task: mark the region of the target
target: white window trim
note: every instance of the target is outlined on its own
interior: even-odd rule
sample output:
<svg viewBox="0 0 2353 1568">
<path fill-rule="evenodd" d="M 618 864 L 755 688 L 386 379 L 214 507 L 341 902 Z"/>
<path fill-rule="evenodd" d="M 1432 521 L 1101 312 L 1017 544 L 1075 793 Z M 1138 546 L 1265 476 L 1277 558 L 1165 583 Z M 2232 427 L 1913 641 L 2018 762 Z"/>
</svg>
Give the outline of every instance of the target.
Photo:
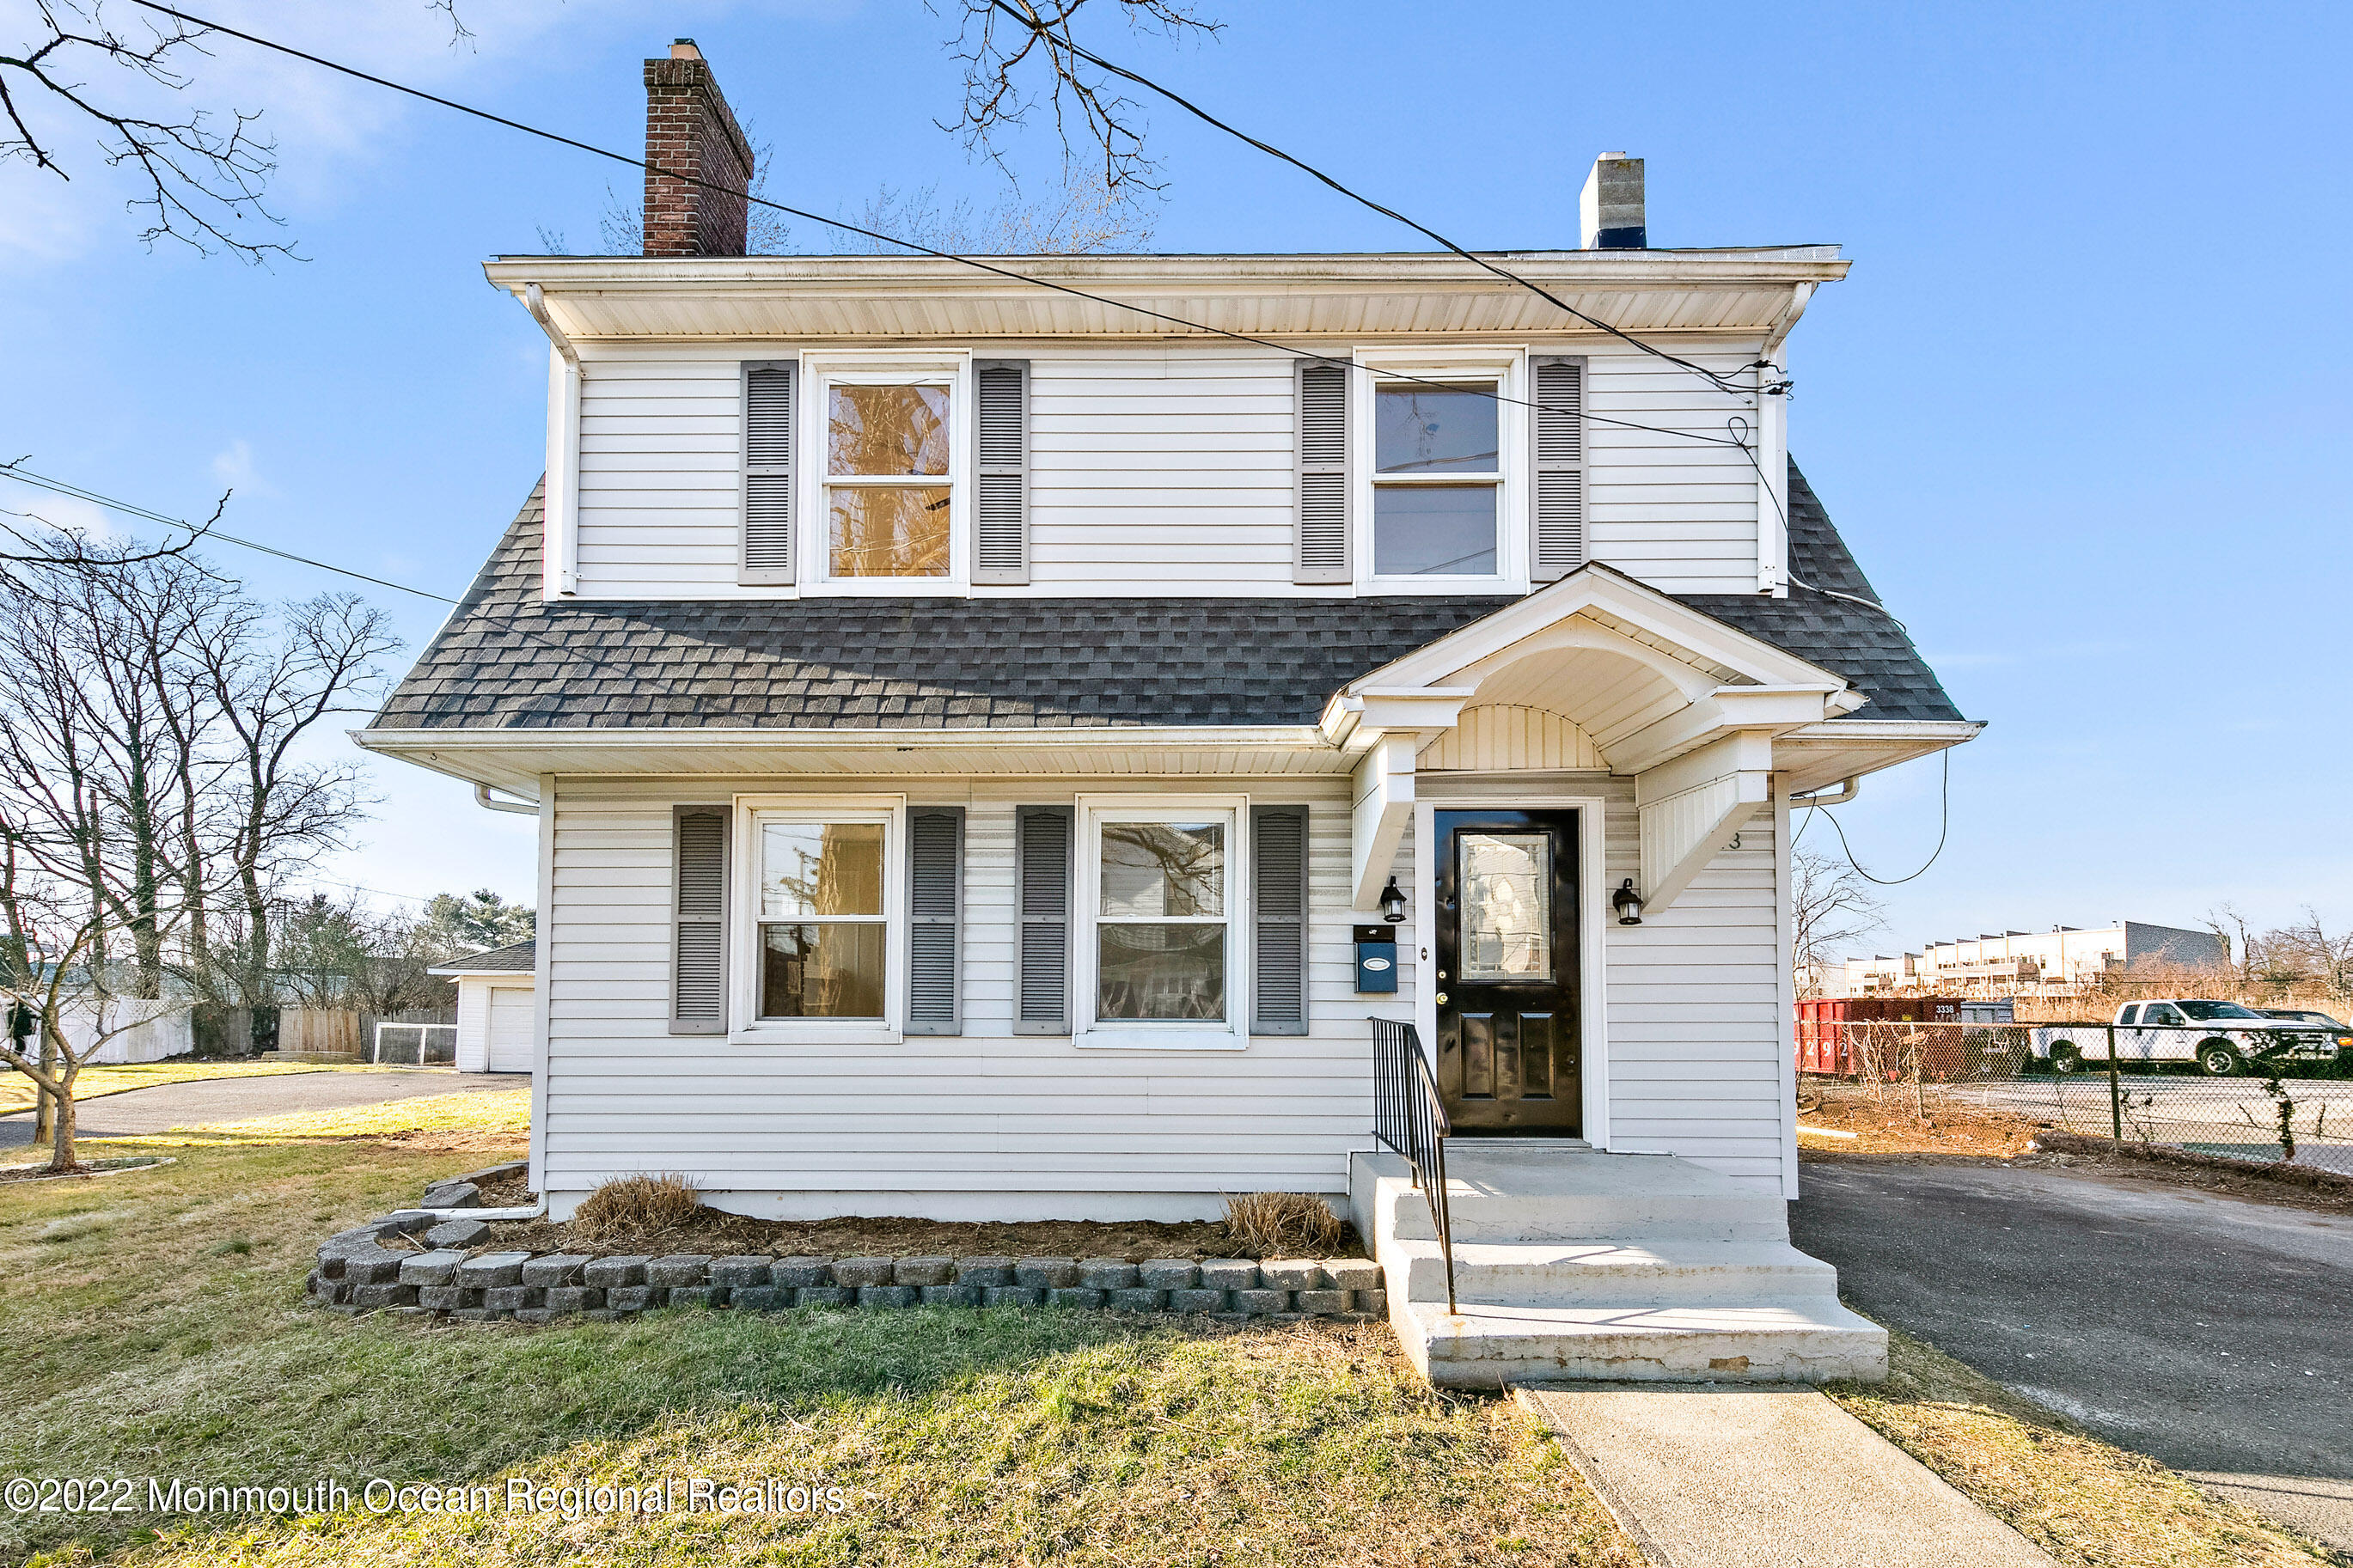
<svg viewBox="0 0 2353 1568">
<path fill-rule="evenodd" d="M 872 351 L 854 353 L 805 353 L 800 356 L 801 426 L 798 516 L 807 521 L 801 531 L 801 591 L 809 596 L 958 596 L 969 591 L 972 517 L 976 500 L 976 418 L 972 397 L 971 354 L 962 351 Z M 950 392 L 950 572 L 940 577 L 837 577 L 830 575 L 830 516 L 826 504 L 828 388 L 835 384 L 885 385 L 944 380 Z"/>
<path fill-rule="evenodd" d="M 1358 592 L 1393 595 L 1523 594 L 1529 590 L 1528 514 L 1529 411 L 1525 405 L 1526 350 L 1514 346 L 1450 345 L 1420 348 L 1360 347 L 1355 351 L 1359 395 L 1351 399 L 1351 512 L 1356 537 L 1352 542 Z M 1491 575 L 1379 575 L 1375 570 L 1375 520 L 1376 404 L 1382 383 L 1400 374 L 1431 381 L 1495 381 L 1498 393 L 1497 572 Z"/>
<path fill-rule="evenodd" d="M 904 1037 L 908 940 L 904 858 L 906 801 L 903 795 L 739 795 L 734 799 L 732 880 L 730 1043 L 835 1047 L 902 1043 Z M 886 986 L 884 1014 L 881 1021 L 821 1018 L 765 1019 L 758 1016 L 760 982 L 759 827 L 764 820 L 879 823 L 884 826 L 883 861 Z"/>
<path fill-rule="evenodd" d="M 1135 1050 L 1240 1050 L 1248 1047 L 1250 871 L 1248 856 L 1249 799 L 1248 795 L 1081 795 L 1076 801 L 1077 872 L 1074 883 L 1073 1047 Z M 1099 942 L 1100 864 L 1099 826 L 1105 821 L 1195 821 L 1222 816 L 1226 823 L 1226 1020 L 1220 1025 L 1187 1021 L 1100 1020 L 1095 1016 Z"/>
</svg>

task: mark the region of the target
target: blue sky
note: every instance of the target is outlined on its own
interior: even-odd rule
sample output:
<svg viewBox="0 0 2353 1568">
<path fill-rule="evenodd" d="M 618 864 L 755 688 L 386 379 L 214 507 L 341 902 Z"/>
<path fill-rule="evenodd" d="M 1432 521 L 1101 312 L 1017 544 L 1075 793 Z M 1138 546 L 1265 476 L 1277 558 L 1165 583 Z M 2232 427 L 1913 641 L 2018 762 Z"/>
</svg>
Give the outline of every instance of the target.
<svg viewBox="0 0 2353 1568">
<path fill-rule="evenodd" d="M 2267 923 L 2311 903 L 2337 925 L 2353 921 L 2353 851 L 2339 836 L 2353 747 L 2344 644 L 2353 564 L 2347 519 L 2348 143 L 2337 70 L 2353 39 L 2343 8 L 2029 5 L 1965 7 L 1334 4 L 1203 5 L 1229 24 L 1219 42 L 1181 47 L 1109 28 L 1095 43 L 1472 245 L 1574 245 L 1576 193 L 1597 150 L 1645 156 L 1654 244 L 1841 242 L 1857 263 L 1851 279 L 1820 293 L 1793 341 L 1792 448 L 1865 567 L 1985 735 L 1952 760 L 1950 842 L 1929 873 L 1894 890 L 1883 950 L 1957 933 L 2130 919 L 2190 923 L 2226 899 Z M 543 225 L 591 251 L 608 184 L 628 191 L 632 173 L 220 41 L 197 75 L 206 102 L 264 109 L 282 144 L 274 200 L 307 261 L 261 269 L 136 245 L 119 181 L 70 136 L 71 187 L 16 163 L 0 169 L 0 446 L 42 471 L 176 514 L 237 487 L 227 525 L 245 534 L 447 594 L 459 592 L 540 470 L 545 341 L 478 269 L 487 255 L 539 250 Z M 739 113 L 776 149 L 771 194 L 823 213 L 856 212 L 884 184 L 994 200 L 998 178 L 932 122 L 955 115 L 961 82 L 940 21 L 912 0 L 756 5 L 459 0 L 477 45 L 457 50 L 421 0 L 327 5 L 222 0 L 220 18 L 625 152 L 641 142 L 640 58 L 696 37 Z M 1167 179 L 1157 244 L 1176 250 L 1410 248 L 1398 229 L 1164 109 L 1146 114 Z M 530 896 L 531 823 L 474 810 L 460 785 L 384 763 L 367 846 L 328 874 L 395 895 L 487 885 Z M 1841 819 L 1862 863 L 1884 876 L 1916 868 L 1939 837 L 1938 767 L 1928 762 L 1874 778 Z M 259 593 L 307 595 L 332 579 L 224 551 Z M 432 632 L 438 607 L 381 595 L 414 646 Z M 1042 125 L 1014 147 L 1032 173 L 1058 156 Z M 1 503 L 81 520 L 13 487 Z M 0 26 L 23 31 L 24 0 L 0 0 Z"/>
</svg>

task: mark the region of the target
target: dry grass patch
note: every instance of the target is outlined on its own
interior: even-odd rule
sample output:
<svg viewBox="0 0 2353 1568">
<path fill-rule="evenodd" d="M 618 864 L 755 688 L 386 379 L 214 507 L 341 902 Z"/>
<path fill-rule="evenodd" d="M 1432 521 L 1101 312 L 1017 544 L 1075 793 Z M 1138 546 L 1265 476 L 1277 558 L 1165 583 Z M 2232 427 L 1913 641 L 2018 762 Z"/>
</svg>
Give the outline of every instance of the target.
<svg viewBox="0 0 2353 1568">
<path fill-rule="evenodd" d="M 487 1135 L 503 1146 L 527 1135 L 530 1123 L 530 1092 L 527 1088 L 422 1096 L 353 1107 L 288 1113 L 174 1130 L 173 1135 L 211 1135 L 243 1142 L 279 1142 L 318 1139 L 395 1139 L 458 1134 Z"/>
<path fill-rule="evenodd" d="M 635 1174 L 610 1179 L 599 1184 L 578 1206 L 570 1224 L 575 1235 L 597 1242 L 691 1225 L 703 1206 L 700 1191 L 688 1176 L 673 1173 L 656 1174 Z"/>
<path fill-rule="evenodd" d="M 1844 1407 L 2060 1561 L 2093 1568 L 2299 1568 L 2337 1559 L 2236 1504 L 2218 1500 L 2148 1458 L 2115 1447 L 1912 1336 L 1890 1328 L 1891 1375 L 1883 1384 L 1831 1384 L 1826 1391 Z"/>
<path fill-rule="evenodd" d="M 1259 1193 L 1228 1197 L 1225 1202 L 1226 1227 L 1249 1254 L 1259 1258 L 1330 1255 L 1350 1236 L 1350 1228 L 1319 1196 L 1292 1193 Z"/>
</svg>

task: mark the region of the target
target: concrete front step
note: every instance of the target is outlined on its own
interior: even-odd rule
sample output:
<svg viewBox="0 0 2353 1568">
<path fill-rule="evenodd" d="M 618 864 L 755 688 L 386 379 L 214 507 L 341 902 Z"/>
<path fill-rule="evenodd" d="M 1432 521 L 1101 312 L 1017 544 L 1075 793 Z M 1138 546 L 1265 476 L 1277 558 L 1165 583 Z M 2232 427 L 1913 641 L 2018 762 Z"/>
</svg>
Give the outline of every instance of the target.
<svg viewBox="0 0 2353 1568">
<path fill-rule="evenodd" d="M 1887 1375 L 1886 1336 L 1877 1326 L 1833 1302 L 1807 1301 L 1626 1309 L 1463 1303 L 1459 1316 L 1449 1318 L 1442 1302 L 1393 1306 L 1392 1318 L 1409 1357 L 1430 1382 L 1440 1386 L 1480 1386 L 1567 1381 L 1699 1381 L 1813 1384 L 1838 1379 L 1877 1381 Z"/>
<path fill-rule="evenodd" d="M 1813 1300 L 1836 1304 L 1836 1269 L 1785 1243 L 1663 1239 L 1642 1242 L 1459 1243 L 1453 1250 L 1456 1299 L 1504 1304 L 1618 1307 L 1734 1303 L 1767 1300 Z M 1444 1260 L 1437 1244 L 1400 1239 L 1388 1266 L 1389 1288 L 1411 1302 L 1441 1302 L 1446 1299 Z"/>
<path fill-rule="evenodd" d="M 1448 1204 L 1455 1242 L 1557 1242 L 1608 1239 L 1756 1241 L 1787 1240 L 1786 1206 L 1777 1194 L 1757 1192 L 1716 1173 L 1670 1156 L 1599 1154 L 1579 1147 L 1453 1140 L 1448 1144 Z M 1401 1239 L 1435 1240 L 1435 1226 L 1423 1194 L 1401 1183 L 1397 1193 L 1384 1194 L 1393 1208 L 1396 1233 Z"/>
</svg>

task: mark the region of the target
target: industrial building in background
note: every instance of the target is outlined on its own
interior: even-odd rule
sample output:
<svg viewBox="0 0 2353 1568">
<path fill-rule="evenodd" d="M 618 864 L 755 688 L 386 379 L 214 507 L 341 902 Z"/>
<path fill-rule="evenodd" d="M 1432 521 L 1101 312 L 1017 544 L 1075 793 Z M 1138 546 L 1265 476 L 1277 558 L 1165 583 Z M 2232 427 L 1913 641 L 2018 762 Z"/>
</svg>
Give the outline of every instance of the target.
<svg viewBox="0 0 2353 1568">
<path fill-rule="evenodd" d="M 2079 989 L 2116 976 L 2227 970 L 2232 959 L 2228 941 L 2215 932 L 2121 920 L 2097 930 L 2056 925 L 2044 933 L 2012 931 L 1930 942 L 1922 949 L 1896 955 L 1880 954 L 1818 965 L 1802 980 L 1812 995 L 1836 997 L 1926 992 L 1944 994 L 2045 994 Z"/>
</svg>

